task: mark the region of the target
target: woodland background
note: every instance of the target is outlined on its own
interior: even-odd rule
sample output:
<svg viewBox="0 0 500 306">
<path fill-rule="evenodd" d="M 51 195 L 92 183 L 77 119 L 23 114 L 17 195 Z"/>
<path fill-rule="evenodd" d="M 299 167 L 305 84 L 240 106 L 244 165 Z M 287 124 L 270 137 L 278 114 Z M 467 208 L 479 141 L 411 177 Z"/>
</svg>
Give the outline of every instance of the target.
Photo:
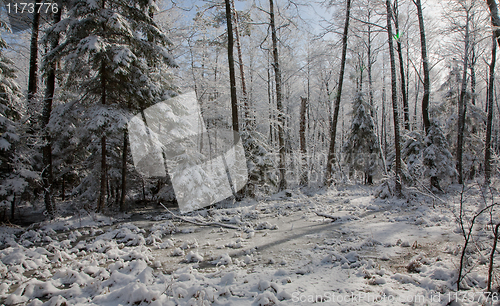
<svg viewBox="0 0 500 306">
<path fill-rule="evenodd" d="M 464 0 L 436 1 L 405 0 L 287 1 L 224 1 L 74 0 L 56 2 L 59 9 L 53 12 L 21 16 L 13 23 L 4 6 L 1 17 L 2 32 L 0 60 L 0 211 L 4 220 L 22 219 L 19 211 L 43 210 L 50 216 L 83 209 L 111 212 L 127 210 L 131 204 L 176 201 L 169 178 L 144 178 L 135 171 L 130 153 L 126 124 L 131 117 L 148 107 L 176 95 L 194 90 L 201 106 L 207 127 L 224 127 L 239 131 L 243 138 L 249 172 L 249 184 L 237 197 L 255 197 L 297 187 L 320 188 L 333 184 L 350 182 L 377 185 L 376 194 L 381 197 L 401 196 L 413 189 L 436 193 L 445 192 L 449 184 L 478 180 L 487 186 L 498 174 L 498 155 L 500 151 L 498 85 L 495 75 L 496 50 L 500 32 L 496 1 Z M 172 104 L 169 124 L 183 112 L 183 106 Z"/>
</svg>

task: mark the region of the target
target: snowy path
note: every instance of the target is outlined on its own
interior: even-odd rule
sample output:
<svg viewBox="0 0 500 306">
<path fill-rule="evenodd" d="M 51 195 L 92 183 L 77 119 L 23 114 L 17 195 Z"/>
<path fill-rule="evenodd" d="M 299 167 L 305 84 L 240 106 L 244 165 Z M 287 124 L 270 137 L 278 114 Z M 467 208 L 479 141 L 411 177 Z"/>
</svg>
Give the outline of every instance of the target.
<svg viewBox="0 0 500 306">
<path fill-rule="evenodd" d="M 148 215 L 149 220 L 110 223 L 109 217 L 93 220 L 62 220 L 16 236 L 13 229 L 3 228 L 1 238 L 8 246 L 0 251 L 0 297 L 6 305 L 60 305 L 66 304 L 97 305 L 209 305 L 287 305 L 323 302 L 329 305 L 402 305 L 446 305 L 453 296 L 448 295 L 453 288 L 457 260 L 456 252 L 460 237 L 452 232 L 455 226 L 446 206 L 432 207 L 426 203 L 410 206 L 403 202 L 392 202 L 376 199 L 369 195 L 370 190 L 353 188 L 342 191 L 331 191 L 308 196 L 298 193 L 291 197 L 273 198 L 259 202 L 242 202 L 239 207 L 198 212 L 194 217 L 239 226 L 241 230 L 201 226 L 178 221 L 166 213 Z M 484 275 L 474 274 L 470 276 L 471 286 L 484 284 Z M 318 216 L 318 211 L 338 220 Z"/>
</svg>

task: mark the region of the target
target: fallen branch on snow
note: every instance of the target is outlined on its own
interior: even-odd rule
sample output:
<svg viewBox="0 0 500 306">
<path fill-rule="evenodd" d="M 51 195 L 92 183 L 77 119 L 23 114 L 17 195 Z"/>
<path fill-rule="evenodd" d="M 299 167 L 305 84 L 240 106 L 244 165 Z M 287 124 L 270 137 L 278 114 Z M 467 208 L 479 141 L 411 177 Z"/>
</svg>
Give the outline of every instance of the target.
<svg viewBox="0 0 500 306">
<path fill-rule="evenodd" d="M 340 218 L 338 217 L 337 217 L 323 213 L 319 212 L 315 212 L 316 214 L 316 215 L 327 218 L 332 219 L 334 221 L 338 220 Z"/>
<path fill-rule="evenodd" d="M 207 222 L 199 220 L 191 220 L 189 219 L 175 214 L 166 207 L 160 202 L 159 204 L 163 206 L 171 215 L 182 221 L 200 226 L 208 226 L 223 227 L 236 230 L 240 230 L 240 228 L 239 227 L 223 223 L 217 222 Z"/>
</svg>

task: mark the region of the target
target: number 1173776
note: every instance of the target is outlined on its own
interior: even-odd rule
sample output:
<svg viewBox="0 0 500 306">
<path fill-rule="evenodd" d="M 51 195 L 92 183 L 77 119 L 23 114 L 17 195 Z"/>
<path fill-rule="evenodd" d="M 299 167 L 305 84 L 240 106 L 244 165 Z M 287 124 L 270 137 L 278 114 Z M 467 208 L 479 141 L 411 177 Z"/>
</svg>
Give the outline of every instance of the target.
<svg viewBox="0 0 500 306">
<path fill-rule="evenodd" d="M 24 3 L 10 3 L 6 5 L 7 12 L 9 13 L 22 14 L 26 13 L 31 14 L 36 13 L 44 13 L 46 14 L 51 12 L 56 14 L 59 10 L 58 3 L 48 3 L 44 2 L 38 3 Z"/>
</svg>

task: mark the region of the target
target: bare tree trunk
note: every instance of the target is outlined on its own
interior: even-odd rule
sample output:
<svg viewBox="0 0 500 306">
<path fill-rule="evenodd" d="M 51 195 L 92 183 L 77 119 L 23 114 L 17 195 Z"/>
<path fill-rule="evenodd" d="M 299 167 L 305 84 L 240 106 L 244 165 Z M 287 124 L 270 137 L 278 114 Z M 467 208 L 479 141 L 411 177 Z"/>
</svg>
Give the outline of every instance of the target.
<svg viewBox="0 0 500 306">
<path fill-rule="evenodd" d="M 65 201 L 65 176 L 66 175 L 62 174 L 62 178 L 61 191 L 61 200 L 64 201 Z"/>
<path fill-rule="evenodd" d="M 492 127 L 493 105 L 493 100 L 495 96 L 494 83 L 494 68 L 496 60 L 496 47 L 492 51 L 492 62 L 490 66 L 490 80 L 488 92 L 488 101 L 487 106 L 488 112 L 487 127 L 487 131 L 485 145 L 485 183 L 489 183 L 490 178 L 491 174 L 491 153 L 492 149 L 491 142 Z M 493 34 L 494 38 L 500 47 L 500 19 L 497 4 L 495 0 L 486 0 L 490 10 L 491 22 L 494 27 Z M 498 129 L 497 132 L 498 135 Z"/>
<path fill-rule="evenodd" d="M 490 10 L 491 22 L 494 27 L 494 28 L 493 32 L 499 46 L 500 46 L 500 17 L 498 11 L 498 7 L 496 1 L 497 0 L 487 0 L 487 3 Z"/>
<path fill-rule="evenodd" d="M 430 125 L 429 112 L 430 86 L 430 72 L 428 59 L 427 52 L 424 23 L 421 2 L 421 0 L 415 0 L 414 2 L 417 8 L 417 12 L 418 16 L 420 33 L 421 51 L 422 57 L 422 63 L 424 79 L 424 92 L 422 100 L 422 115 L 424 128 L 426 133 L 430 132 L 429 131 Z"/>
<path fill-rule="evenodd" d="M 404 126 L 406 130 L 410 130 L 409 117 L 409 108 L 407 92 L 406 87 L 405 73 L 403 57 L 402 48 L 398 18 L 399 18 L 398 13 L 398 0 L 394 0 L 394 7 L 395 8 L 394 15 L 394 19 L 395 27 L 397 38 L 396 40 L 400 71 L 401 85 L 402 96 L 403 104 Z"/>
<path fill-rule="evenodd" d="M 106 150 L 106 135 L 104 134 L 101 138 L 101 169 L 100 188 L 100 192 L 98 200 L 97 208 L 97 212 L 102 212 L 104 208 L 106 192 L 107 192 L 107 173 Z M 101 86 L 101 99 L 102 105 L 106 105 L 106 66 L 105 59 L 102 59 L 101 64 L 100 70 Z M 102 9 L 105 9 L 106 1 L 104 0 L 102 2 Z M 103 22 L 103 30 L 105 30 L 105 25 Z"/>
<path fill-rule="evenodd" d="M 461 85 L 461 89 L 458 104 L 458 116 L 457 155 L 457 164 L 458 180 L 459 184 L 463 184 L 463 165 L 462 161 L 463 153 L 463 134 L 465 126 L 465 119 L 467 107 L 465 99 L 467 84 L 468 53 L 469 51 L 469 12 L 468 9 L 466 14 L 467 20 L 466 19 L 465 37 L 464 56 L 463 69 L 463 73 Z"/>
<path fill-rule="evenodd" d="M 384 56 L 382 63 L 383 70 L 382 71 L 383 76 L 382 85 L 382 114 L 381 121 L 382 129 L 381 127 L 382 133 L 381 138 L 381 142 L 383 145 L 383 155 L 387 157 L 387 136 L 386 115 L 386 87 L 385 62 L 385 58 Z M 387 168 L 386 166 L 385 172 L 387 172 Z"/>
<path fill-rule="evenodd" d="M 228 59 L 230 78 L 231 105 L 232 113 L 232 125 L 235 132 L 239 132 L 238 114 L 238 110 L 236 88 L 236 84 L 234 64 L 234 58 L 233 54 L 234 42 L 231 15 L 231 9 L 230 0 L 225 0 L 226 18 L 227 24 L 228 46 Z"/>
<path fill-rule="evenodd" d="M 47 75 L 45 96 L 44 98 L 42 114 L 42 127 L 45 144 L 42 150 L 43 157 L 42 158 L 44 166 L 44 170 L 42 172 L 42 178 L 44 190 L 44 199 L 46 210 L 49 216 L 53 216 L 55 209 L 52 197 L 53 171 L 52 166 L 52 140 L 47 130 L 47 126 L 49 122 L 51 114 L 55 88 L 55 78 L 56 62 L 51 62 L 48 68 Z M 52 37 L 51 50 L 53 50 L 59 45 L 59 35 L 55 33 L 56 37 Z M 56 24 L 61 20 L 61 10 L 60 8 L 56 14 L 55 12 L 53 23 Z"/>
<path fill-rule="evenodd" d="M 489 78 L 487 99 L 487 107 L 488 111 L 487 116 L 487 124 L 485 144 L 485 160 L 484 164 L 485 170 L 485 179 L 484 181 L 485 185 L 489 185 L 491 176 L 491 155 L 492 151 L 491 144 L 492 129 L 493 109 L 494 82 L 495 78 L 495 67 L 496 61 L 497 37 L 493 34 L 492 39 L 493 39 L 491 55 L 491 63 L 489 67 Z"/>
<path fill-rule="evenodd" d="M 281 191 L 285 189 L 287 184 L 286 181 L 286 172 L 285 157 L 286 151 L 284 137 L 285 120 L 284 116 L 284 112 L 282 103 L 283 98 L 282 95 L 281 72 L 279 64 L 278 46 L 278 42 L 275 23 L 274 6 L 273 0 L 269 0 L 270 10 L 270 24 L 273 48 L 273 63 L 275 75 L 276 97 L 276 103 L 278 114 L 278 131 L 279 153 L 279 169 L 280 173 L 279 177 L 278 190 Z"/>
<path fill-rule="evenodd" d="M 16 200 L 17 198 L 16 194 L 14 193 L 12 202 L 11 203 L 11 221 L 13 221 L 15 217 Z"/>
<path fill-rule="evenodd" d="M 422 115 L 425 134 L 428 135 L 430 127 L 429 111 L 430 89 L 430 75 L 428 59 L 427 54 L 425 31 L 422 8 L 420 0 L 415 0 L 414 2 L 417 8 L 417 12 L 418 16 L 420 32 L 421 50 L 422 63 L 424 79 L 424 94 L 422 100 Z M 441 190 L 438 177 L 432 176 L 430 179 L 430 185 L 436 189 Z"/>
<path fill-rule="evenodd" d="M 372 66 L 374 62 L 374 60 L 372 60 L 372 35 L 371 24 L 366 27 L 368 28 L 367 33 L 368 36 L 367 41 L 367 58 L 368 67 L 367 65 L 368 75 L 368 79 L 369 101 L 369 105 L 371 106 L 370 113 L 373 118 L 374 116 L 374 110 L 373 91 L 372 70 Z M 372 11 L 368 10 L 368 14 L 367 21 L 370 22 L 371 12 Z"/>
<path fill-rule="evenodd" d="M 393 39 L 391 20 L 392 18 L 392 11 L 391 7 L 390 0 L 386 0 L 387 16 L 387 30 L 388 36 L 389 50 L 391 69 L 391 79 L 392 99 L 393 113 L 395 141 L 395 165 L 396 181 L 395 190 L 396 196 L 401 196 L 401 161 L 400 142 L 399 119 L 398 111 L 397 94 L 397 80 L 395 59 L 392 39 Z"/>
<path fill-rule="evenodd" d="M 306 134 L 306 112 L 308 100 L 307 98 L 301 97 L 300 121 L 299 133 L 300 147 L 302 158 L 302 163 L 300 179 L 300 183 L 303 187 L 308 185 L 307 162 Z"/>
<path fill-rule="evenodd" d="M 127 129 L 124 130 L 123 141 L 122 163 L 121 180 L 121 192 L 119 205 L 122 212 L 126 210 L 125 204 L 126 188 L 126 183 L 127 165 L 128 143 L 128 133 Z"/>
<path fill-rule="evenodd" d="M 250 116 L 248 99 L 248 95 L 247 93 L 245 77 L 242 53 L 240 38 L 238 23 L 238 15 L 234 4 L 234 0 L 230 0 L 235 23 L 234 26 L 234 30 L 236 41 L 236 45 L 238 57 L 239 66 L 241 82 L 243 98 L 244 106 L 244 111 L 245 119 L 244 125 L 246 128 L 249 124 L 250 119 L 251 120 Z"/>
<path fill-rule="evenodd" d="M 335 163 L 335 148 L 338 118 L 340 106 L 343 83 L 345 69 L 347 48 L 347 44 L 349 25 L 351 5 L 351 0 L 347 0 L 346 15 L 345 19 L 343 35 L 342 40 L 342 47 L 341 64 L 339 76 L 338 87 L 337 93 L 335 97 L 335 103 L 334 107 L 333 118 L 330 115 L 330 143 L 327 164 L 326 172 L 325 179 L 326 177 L 325 184 L 328 186 L 332 184 L 333 178 L 332 176 L 333 172 L 333 167 Z"/>
<path fill-rule="evenodd" d="M 106 192 L 107 190 L 107 173 L 106 150 L 106 137 L 104 134 L 101 138 L 101 170 L 100 187 L 100 191 L 97 208 L 97 212 L 102 212 L 104 208 Z M 106 76 L 105 78 L 106 66 L 104 60 L 102 60 L 101 65 L 101 100 L 103 105 L 106 105 Z"/>
<path fill-rule="evenodd" d="M 471 103 L 472 105 L 476 105 L 476 80 L 475 67 L 475 63 L 476 59 L 475 58 L 475 49 L 473 46 L 472 51 L 471 62 L 470 66 L 471 80 L 470 82 L 471 86 Z"/>
<path fill-rule="evenodd" d="M 30 48 L 29 76 L 28 81 L 28 94 L 27 96 L 28 100 L 29 105 L 37 92 L 37 86 L 38 56 L 38 43 L 39 25 L 40 15 L 39 10 L 35 9 L 33 15 L 32 28 Z M 36 4 L 36 1 L 33 2 Z M 36 8 L 38 7 L 35 5 Z"/>
<path fill-rule="evenodd" d="M 487 288 L 487 292 L 492 292 L 491 287 L 492 283 L 493 271 L 493 267 L 494 257 L 496 249 L 498 238 L 498 232 L 500 225 L 500 224 L 496 224 L 496 225 L 493 232 L 494 232 L 494 239 L 490 256 L 488 272 Z M 494 44 L 496 44 L 496 43 L 494 40 Z M 495 40 L 495 36 L 494 39 Z"/>
</svg>

